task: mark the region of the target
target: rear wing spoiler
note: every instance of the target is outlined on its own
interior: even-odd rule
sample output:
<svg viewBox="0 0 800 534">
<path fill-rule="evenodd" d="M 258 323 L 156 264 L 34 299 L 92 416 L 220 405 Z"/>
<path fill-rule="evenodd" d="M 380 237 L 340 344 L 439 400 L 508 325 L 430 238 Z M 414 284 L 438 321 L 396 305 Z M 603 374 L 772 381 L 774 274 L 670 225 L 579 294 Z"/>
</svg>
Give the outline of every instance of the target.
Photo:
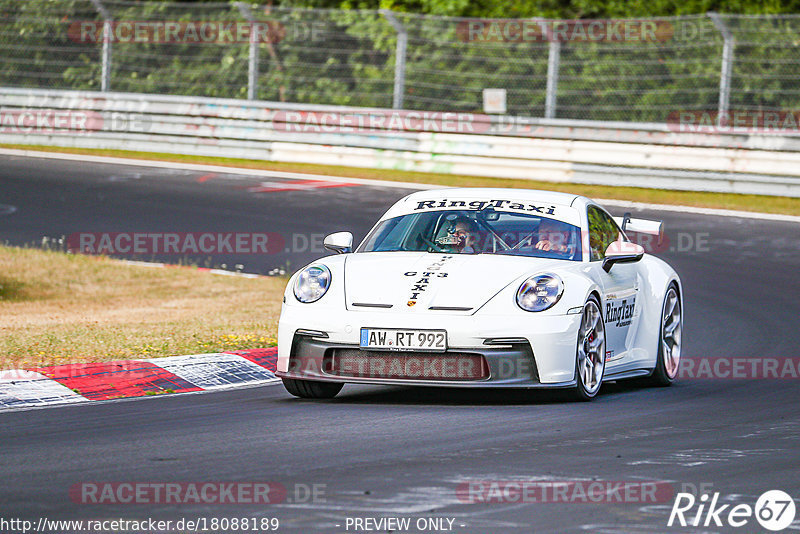
<svg viewBox="0 0 800 534">
<path fill-rule="evenodd" d="M 664 234 L 664 228 L 663 221 L 657 221 L 644 219 L 632 218 L 628 212 L 623 217 L 613 217 L 620 227 L 625 232 L 632 232 L 646 234 L 656 236 L 661 240 Z"/>
</svg>

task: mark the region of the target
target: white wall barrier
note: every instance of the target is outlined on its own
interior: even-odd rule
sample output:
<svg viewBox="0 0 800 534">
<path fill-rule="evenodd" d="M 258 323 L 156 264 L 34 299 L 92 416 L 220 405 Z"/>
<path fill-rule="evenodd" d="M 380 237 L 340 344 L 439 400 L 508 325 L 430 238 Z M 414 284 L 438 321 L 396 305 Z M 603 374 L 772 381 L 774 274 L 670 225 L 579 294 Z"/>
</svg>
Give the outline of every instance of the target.
<svg viewBox="0 0 800 534">
<path fill-rule="evenodd" d="M 674 124 L 613 123 L 493 116 L 464 113 L 442 113 L 261 102 L 177 96 L 0 88 L 0 143 L 25 144 L 174 153 L 404 170 L 575 183 L 789 196 L 800 197 L 800 135 L 779 135 L 741 131 L 704 132 L 679 130 Z"/>
</svg>

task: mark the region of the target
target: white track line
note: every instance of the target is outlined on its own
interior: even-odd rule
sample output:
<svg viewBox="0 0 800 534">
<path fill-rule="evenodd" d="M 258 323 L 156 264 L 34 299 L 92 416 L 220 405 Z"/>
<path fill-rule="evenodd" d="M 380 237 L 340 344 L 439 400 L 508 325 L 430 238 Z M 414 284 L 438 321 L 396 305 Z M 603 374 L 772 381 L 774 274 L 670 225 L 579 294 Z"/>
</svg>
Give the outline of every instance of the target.
<svg viewBox="0 0 800 534">
<path fill-rule="evenodd" d="M 772 221 L 800 223 L 800 216 L 755 212 L 687 206 L 645 203 L 621 200 L 607 199 L 595 199 L 599 204 L 634 209 L 644 209 L 679 212 L 706 215 L 755 219 Z"/>
<path fill-rule="evenodd" d="M 117 263 L 131 266 L 165 268 L 172 268 L 176 267 L 202 271 L 207 272 L 211 274 L 247 278 L 252 279 L 263 278 L 267 278 L 270 276 L 251 273 L 247 273 L 235 271 L 229 271 L 221 269 L 214 269 L 204 268 L 187 265 L 182 265 L 168 264 L 160 262 L 150 262 L 134 260 L 129 260 L 112 258 L 111 260 Z"/>
<path fill-rule="evenodd" d="M 448 188 L 442 185 L 363 179 L 346 177 L 239 168 L 202 164 L 184 163 L 74 154 L 0 148 L 0 155 L 30 157 L 145 167 L 193 170 L 204 172 L 210 172 L 318 181 L 322 179 L 329 181 L 382 187 L 423 190 Z M 800 216 L 685 206 L 677 205 L 657 204 L 608 199 L 596 199 L 600 204 L 636 209 L 646 209 L 679 212 L 726 217 L 733 217 L 795 223 L 800 223 Z"/>
<path fill-rule="evenodd" d="M 264 177 L 273 177 L 302 180 L 325 181 L 394 188 L 423 190 L 428 189 L 441 189 L 445 187 L 440 185 L 367 179 L 316 174 L 297 173 L 212 165 L 161 161 L 86 155 L 0 148 L 0 155 L 28 157 L 35 157 L 47 159 L 57 159 L 75 161 L 147 167 L 192 170 L 225 174 L 235 174 Z"/>
</svg>

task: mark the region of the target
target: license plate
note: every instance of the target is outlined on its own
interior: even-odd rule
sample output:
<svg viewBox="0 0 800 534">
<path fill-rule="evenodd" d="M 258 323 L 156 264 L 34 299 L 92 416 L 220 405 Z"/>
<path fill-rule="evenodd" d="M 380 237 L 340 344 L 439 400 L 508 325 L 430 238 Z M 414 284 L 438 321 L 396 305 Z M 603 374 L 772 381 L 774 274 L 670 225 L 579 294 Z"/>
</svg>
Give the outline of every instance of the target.
<svg viewBox="0 0 800 534">
<path fill-rule="evenodd" d="M 447 350 L 447 333 L 443 330 L 394 329 L 393 329 L 361 328 L 360 347 L 367 349 L 409 351 L 420 351 L 443 352 Z"/>
</svg>

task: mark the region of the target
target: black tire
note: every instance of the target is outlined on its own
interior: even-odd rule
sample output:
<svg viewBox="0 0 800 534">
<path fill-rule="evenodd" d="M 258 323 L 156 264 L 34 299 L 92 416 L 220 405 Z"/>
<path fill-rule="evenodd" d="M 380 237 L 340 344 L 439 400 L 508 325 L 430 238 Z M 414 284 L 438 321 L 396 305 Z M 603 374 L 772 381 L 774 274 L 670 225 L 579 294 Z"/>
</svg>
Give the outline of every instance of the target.
<svg viewBox="0 0 800 534">
<path fill-rule="evenodd" d="M 576 369 L 575 373 L 576 385 L 573 390 L 574 398 L 580 401 L 591 401 L 598 393 L 601 388 L 605 369 L 605 325 L 602 313 L 602 309 L 598 300 L 595 296 L 590 296 L 585 304 L 582 313 L 582 318 L 576 343 Z M 584 383 L 580 367 L 581 365 L 581 345 L 584 341 L 582 334 L 586 317 L 586 310 L 590 305 L 594 305 L 599 316 L 599 325 L 602 331 L 602 338 L 601 345 L 598 352 L 602 363 L 602 367 L 598 381 L 595 387 L 587 387 Z"/>
<path fill-rule="evenodd" d="M 678 370 L 676 366 L 671 377 L 667 367 L 663 347 L 664 343 L 663 340 L 665 325 L 664 313 L 671 291 L 675 294 L 681 321 L 682 319 L 682 303 L 678 289 L 673 282 L 667 289 L 661 311 L 657 357 L 656 365 L 651 375 L 644 379 L 644 384 L 648 386 L 663 387 L 669 386 L 675 382 Z M 680 355 L 677 356 L 679 361 Z"/>
<path fill-rule="evenodd" d="M 293 395 L 300 398 L 317 399 L 327 399 L 335 397 L 341 390 L 344 384 L 340 383 L 312 381 L 286 378 L 282 378 L 283 385 L 288 392 Z"/>
</svg>

